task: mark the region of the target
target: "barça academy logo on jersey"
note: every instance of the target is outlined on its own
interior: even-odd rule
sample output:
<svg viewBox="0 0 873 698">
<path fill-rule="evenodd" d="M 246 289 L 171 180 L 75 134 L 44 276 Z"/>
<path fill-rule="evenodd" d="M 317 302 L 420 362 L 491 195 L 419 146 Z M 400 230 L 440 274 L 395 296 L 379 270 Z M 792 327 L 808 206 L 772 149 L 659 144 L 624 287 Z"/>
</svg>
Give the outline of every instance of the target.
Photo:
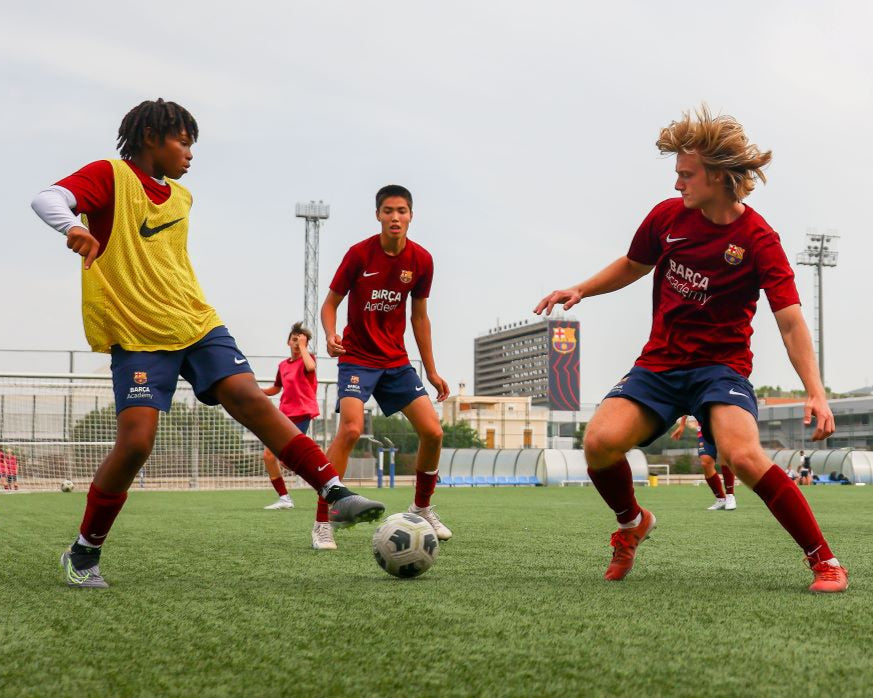
<svg viewBox="0 0 873 698">
<path fill-rule="evenodd" d="M 410 270 L 402 270 L 400 274 L 400 278 L 401 282 L 407 284 L 411 283 L 413 276 L 413 272 Z"/>
<path fill-rule="evenodd" d="M 734 244 L 729 244 L 724 254 L 725 261 L 729 264 L 735 266 L 740 264 L 743 260 L 745 249 Z"/>
<path fill-rule="evenodd" d="M 133 381 L 138 385 L 142 385 L 146 383 L 148 379 L 147 377 L 147 373 L 138 371 L 133 373 Z"/>
<path fill-rule="evenodd" d="M 553 327 L 552 345 L 555 351 L 560 354 L 567 354 L 572 352 L 575 348 L 577 343 L 576 334 L 576 329 L 571 327 Z"/>
</svg>

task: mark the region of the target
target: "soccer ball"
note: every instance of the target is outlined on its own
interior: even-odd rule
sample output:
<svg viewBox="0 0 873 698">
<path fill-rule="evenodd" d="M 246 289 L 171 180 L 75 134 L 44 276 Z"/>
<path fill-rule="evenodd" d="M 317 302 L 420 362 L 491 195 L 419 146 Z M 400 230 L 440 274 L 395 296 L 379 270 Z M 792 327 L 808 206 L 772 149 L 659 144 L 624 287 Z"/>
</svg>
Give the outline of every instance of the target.
<svg viewBox="0 0 873 698">
<path fill-rule="evenodd" d="M 74 490 L 75 484 L 70 480 L 65 480 L 61 482 L 60 488 L 62 492 L 70 492 Z"/>
<path fill-rule="evenodd" d="M 398 513 L 389 516 L 375 532 L 373 538 L 373 553 L 378 564 L 389 574 L 403 578 L 412 578 L 421 575 L 430 568 L 438 555 L 439 545 L 435 531 L 423 517 L 410 513 Z"/>
</svg>

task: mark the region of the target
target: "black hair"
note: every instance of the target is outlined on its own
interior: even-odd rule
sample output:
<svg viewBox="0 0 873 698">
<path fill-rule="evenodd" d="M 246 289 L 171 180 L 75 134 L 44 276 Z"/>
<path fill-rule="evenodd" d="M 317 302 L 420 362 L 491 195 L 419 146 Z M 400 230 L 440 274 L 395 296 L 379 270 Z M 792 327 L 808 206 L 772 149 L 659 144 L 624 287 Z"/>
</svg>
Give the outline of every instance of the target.
<svg viewBox="0 0 873 698">
<path fill-rule="evenodd" d="M 154 134 L 162 140 L 168 135 L 176 135 L 184 130 L 195 143 L 198 137 L 198 127 L 195 119 L 185 108 L 174 102 L 159 98 L 155 101 L 147 100 L 130 110 L 123 119 L 119 128 L 117 140 L 117 147 L 123 159 L 131 159 L 143 149 L 146 128 L 150 128 Z"/>
<path fill-rule="evenodd" d="M 304 326 L 302 321 L 294 323 L 291 329 L 288 336 L 289 341 L 293 335 L 303 335 L 307 337 L 307 340 L 312 341 L 312 332 Z"/>
<path fill-rule="evenodd" d="M 383 187 L 376 193 L 376 210 L 378 211 L 386 198 L 393 197 L 401 197 L 405 199 L 410 209 L 412 209 L 413 203 L 411 192 L 403 186 L 391 184 Z"/>
</svg>

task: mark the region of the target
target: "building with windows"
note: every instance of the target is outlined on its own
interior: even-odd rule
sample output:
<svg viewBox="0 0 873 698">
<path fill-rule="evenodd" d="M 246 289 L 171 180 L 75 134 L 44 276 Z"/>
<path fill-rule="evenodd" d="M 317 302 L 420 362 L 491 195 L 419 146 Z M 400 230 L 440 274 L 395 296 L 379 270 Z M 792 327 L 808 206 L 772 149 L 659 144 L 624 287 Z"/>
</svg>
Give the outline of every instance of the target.
<svg viewBox="0 0 873 698">
<path fill-rule="evenodd" d="M 804 401 L 799 401 L 788 404 L 764 405 L 759 407 L 759 427 L 761 443 L 768 448 L 792 448 L 796 449 L 813 448 L 821 449 L 826 448 L 834 449 L 845 448 L 873 450 L 873 394 L 861 397 L 844 398 L 830 400 L 829 404 L 835 416 L 835 434 L 825 442 L 811 442 L 812 427 L 803 426 L 804 410 Z"/>
<path fill-rule="evenodd" d="M 548 412 L 548 448 L 572 448 L 574 434 L 580 422 L 589 419 L 594 406 L 583 406 L 580 402 L 580 323 L 573 319 L 554 316 L 530 321 L 516 322 L 494 328 L 474 340 L 474 394 L 480 397 L 529 397 L 532 407 L 544 407 Z"/>
<path fill-rule="evenodd" d="M 518 397 L 502 397 L 471 395 L 464 395 L 463 384 L 458 395 L 450 395 L 442 404 L 442 420 L 451 425 L 464 422 L 474 429 L 487 448 L 493 449 L 543 448 L 547 446 L 548 409 L 544 407 L 533 407 L 530 396 Z"/>
</svg>

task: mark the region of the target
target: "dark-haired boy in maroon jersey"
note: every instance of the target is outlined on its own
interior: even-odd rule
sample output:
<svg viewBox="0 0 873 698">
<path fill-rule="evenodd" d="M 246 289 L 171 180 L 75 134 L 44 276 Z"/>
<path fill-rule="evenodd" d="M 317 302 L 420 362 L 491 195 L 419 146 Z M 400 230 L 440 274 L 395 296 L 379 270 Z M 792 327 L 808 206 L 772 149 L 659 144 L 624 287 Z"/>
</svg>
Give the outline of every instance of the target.
<svg viewBox="0 0 873 698">
<path fill-rule="evenodd" d="M 438 476 L 438 464 L 442 441 L 441 424 L 419 376 L 410 364 L 404 344 L 407 298 L 411 297 L 411 324 L 427 378 L 437 391 L 437 401 L 445 400 L 449 392 L 447 383 L 436 371 L 432 350 L 431 327 L 426 307 L 433 275 L 433 258 L 422 246 L 406 238 L 412 217 L 412 195 L 406 188 L 389 184 L 376 194 L 376 216 L 381 225 L 381 232 L 354 245 L 348 250 L 333 279 L 321 312 L 329 355 L 339 358 L 337 411 L 341 414 L 339 430 L 327 453 L 339 473 L 345 473 L 349 456 L 363 429 L 365 403 L 372 395 L 387 416 L 400 411 L 408 418 L 419 437 L 414 501 L 409 510 L 425 518 L 442 541 L 453 535 L 429 504 Z M 311 543 L 315 549 L 336 549 L 329 524 L 327 503 L 320 499 Z M 342 337 L 336 332 L 337 308 L 348 293 L 348 322 Z"/>
</svg>

